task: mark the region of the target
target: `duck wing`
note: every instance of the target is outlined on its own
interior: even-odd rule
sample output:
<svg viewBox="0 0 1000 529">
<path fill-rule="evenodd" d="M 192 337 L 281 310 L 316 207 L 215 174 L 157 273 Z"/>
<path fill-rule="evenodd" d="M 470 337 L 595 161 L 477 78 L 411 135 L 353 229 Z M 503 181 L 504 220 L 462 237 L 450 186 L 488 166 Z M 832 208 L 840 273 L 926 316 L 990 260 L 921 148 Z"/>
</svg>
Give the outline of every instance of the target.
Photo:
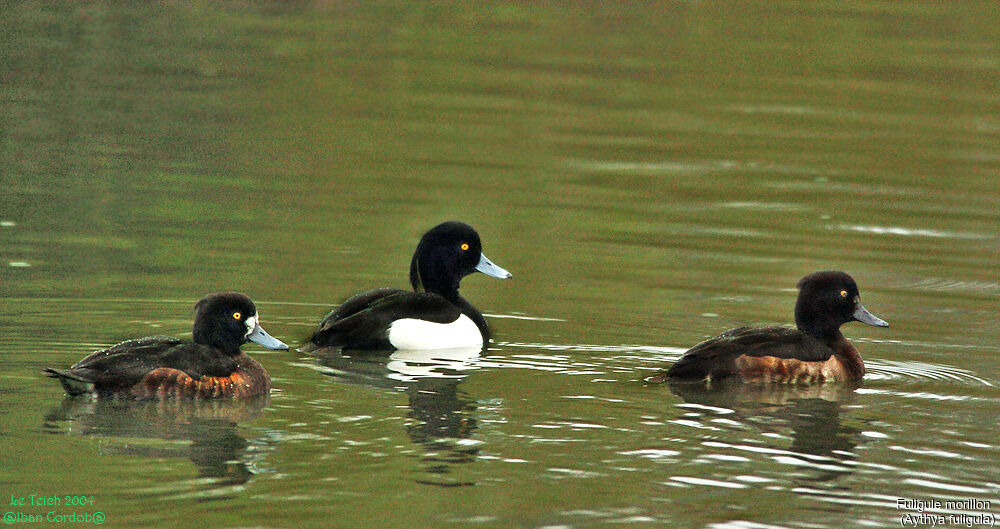
<svg viewBox="0 0 1000 529">
<path fill-rule="evenodd" d="M 236 358 L 222 353 L 213 347 L 164 336 L 155 336 L 122 342 L 110 348 L 92 353 L 66 370 L 44 369 L 46 376 L 59 378 L 69 393 L 76 394 L 96 389 L 113 391 L 135 385 L 156 368 L 170 368 L 182 371 L 192 378 L 198 379 L 204 376 L 230 376 L 238 366 Z"/>
<path fill-rule="evenodd" d="M 388 329 L 395 320 L 410 318 L 419 319 L 436 323 L 451 323 L 462 315 L 461 309 L 438 294 L 383 288 L 361 293 L 350 298 L 327 315 L 307 342 L 300 350 L 307 352 L 324 347 L 337 347 L 370 350 L 393 350 L 392 346 L 388 340 Z"/>
</svg>

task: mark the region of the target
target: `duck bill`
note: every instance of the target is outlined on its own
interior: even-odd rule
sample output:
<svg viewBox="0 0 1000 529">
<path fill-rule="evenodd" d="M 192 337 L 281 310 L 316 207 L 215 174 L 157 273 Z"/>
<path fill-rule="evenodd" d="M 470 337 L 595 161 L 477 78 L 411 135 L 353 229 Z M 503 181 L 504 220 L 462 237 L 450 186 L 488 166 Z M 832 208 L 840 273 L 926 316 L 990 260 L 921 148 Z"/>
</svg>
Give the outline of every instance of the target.
<svg viewBox="0 0 1000 529">
<path fill-rule="evenodd" d="M 873 315 L 859 303 L 856 308 L 852 316 L 855 320 L 869 325 L 881 327 L 888 327 L 889 325 L 887 322 Z"/>
<path fill-rule="evenodd" d="M 258 344 L 268 349 L 285 350 L 289 349 L 288 346 L 279 340 L 269 335 L 259 324 L 255 324 L 254 328 L 247 337 L 248 340 Z"/>
<path fill-rule="evenodd" d="M 476 270 L 489 276 L 501 279 L 507 279 L 513 277 L 509 272 L 493 263 L 482 253 L 479 263 L 475 267 Z"/>
</svg>

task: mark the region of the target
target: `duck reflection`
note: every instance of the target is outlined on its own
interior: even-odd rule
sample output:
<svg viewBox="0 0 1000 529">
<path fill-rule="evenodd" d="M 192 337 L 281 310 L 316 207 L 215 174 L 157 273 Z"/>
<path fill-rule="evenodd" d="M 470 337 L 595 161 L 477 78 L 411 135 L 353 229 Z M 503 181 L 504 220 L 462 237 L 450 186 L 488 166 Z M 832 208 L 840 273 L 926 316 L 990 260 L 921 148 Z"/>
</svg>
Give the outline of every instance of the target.
<svg viewBox="0 0 1000 529">
<path fill-rule="evenodd" d="M 384 353 L 332 350 L 319 350 L 311 352 L 320 364 L 327 368 L 324 373 L 345 382 L 405 392 L 408 398 L 406 430 L 411 440 L 424 448 L 423 462 L 428 464 L 425 470 L 432 476 L 427 479 L 418 479 L 419 482 L 443 486 L 461 486 L 474 484 L 451 477 L 453 465 L 474 462 L 479 452 L 478 443 L 470 441 L 478 426 L 476 416 L 477 407 L 474 401 L 461 391 L 460 384 L 470 371 L 478 368 L 475 363 L 483 349 L 477 347 L 434 351 L 411 351 L 397 350 L 387 357 Z"/>
<path fill-rule="evenodd" d="M 253 477 L 252 462 L 246 453 L 250 442 L 238 432 L 237 423 L 253 419 L 270 403 L 267 395 L 254 398 L 230 401 L 216 400 L 200 401 L 167 399 L 151 401 L 116 399 L 67 398 L 44 417 L 45 428 L 54 433 L 67 433 L 72 435 L 104 437 L 123 441 L 102 446 L 102 453 L 157 458 L 189 458 L 198 470 L 198 477 L 216 478 L 216 485 L 243 484 Z M 160 440 L 188 442 L 163 444 Z M 138 440 L 150 440 L 146 444 Z"/>
<path fill-rule="evenodd" d="M 670 381 L 669 390 L 687 403 L 731 410 L 737 415 L 732 419 L 759 429 L 765 433 L 791 437 L 791 445 L 777 445 L 770 447 L 795 454 L 820 457 L 806 460 L 817 464 L 807 466 L 816 472 L 805 481 L 826 481 L 838 478 L 853 469 L 853 464 L 843 465 L 838 462 L 853 462 L 855 449 L 862 442 L 861 429 L 845 424 L 842 412 L 844 405 L 851 402 L 860 383 L 800 386 L 787 384 L 747 384 L 739 382 L 706 384 L 702 382 L 686 382 Z"/>
</svg>

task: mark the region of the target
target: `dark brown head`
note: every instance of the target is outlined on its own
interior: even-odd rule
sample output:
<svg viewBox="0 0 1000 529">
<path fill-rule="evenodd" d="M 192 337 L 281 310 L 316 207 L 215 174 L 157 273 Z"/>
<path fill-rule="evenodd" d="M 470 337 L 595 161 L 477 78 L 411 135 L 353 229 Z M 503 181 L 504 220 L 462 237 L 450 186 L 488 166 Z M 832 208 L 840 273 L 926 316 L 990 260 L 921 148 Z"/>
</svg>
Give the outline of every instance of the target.
<svg viewBox="0 0 1000 529">
<path fill-rule="evenodd" d="M 257 309 L 252 301 L 245 295 L 234 292 L 209 294 L 195 305 L 195 318 L 193 330 L 193 338 L 196 343 L 211 346 L 230 354 L 239 354 L 240 346 L 249 340 L 271 349 L 288 349 L 287 345 L 267 334 L 259 325 Z"/>
<path fill-rule="evenodd" d="M 800 290 L 795 308 L 795 319 L 798 329 L 822 339 L 831 337 L 837 334 L 841 325 L 851 321 L 858 321 L 874 326 L 887 327 L 888 323 L 876 317 L 866 310 L 860 301 L 858 288 L 854 280 L 844 272 L 834 271 L 824 271 L 810 274 L 799 281 L 797 285 Z"/>
<path fill-rule="evenodd" d="M 478 271 L 490 276 L 503 279 L 511 277 L 510 273 L 494 264 L 482 253 L 482 245 L 478 233 L 470 226 L 461 222 L 451 221 L 436 225 L 422 237 L 411 260 L 410 279 L 414 290 L 432 292 L 451 300 L 457 298 L 460 281 L 463 277 Z"/>
</svg>

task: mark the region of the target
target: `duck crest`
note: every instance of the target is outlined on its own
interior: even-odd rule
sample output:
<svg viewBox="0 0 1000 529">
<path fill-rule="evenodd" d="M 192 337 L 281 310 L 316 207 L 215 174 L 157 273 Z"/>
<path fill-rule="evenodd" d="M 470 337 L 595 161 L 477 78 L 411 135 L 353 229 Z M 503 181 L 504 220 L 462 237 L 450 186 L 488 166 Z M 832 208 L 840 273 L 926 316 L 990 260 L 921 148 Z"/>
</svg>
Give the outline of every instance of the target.
<svg viewBox="0 0 1000 529">
<path fill-rule="evenodd" d="M 410 282 L 415 292 L 428 292 L 440 295 L 450 301 L 455 302 L 459 297 L 458 293 L 461 276 L 453 270 L 444 261 L 437 259 L 432 255 L 426 255 L 418 251 L 412 258 L 410 271 Z"/>
<path fill-rule="evenodd" d="M 421 280 L 419 269 L 418 259 L 417 255 L 414 255 L 411 260 L 410 275 L 410 279 L 411 285 L 414 291 L 419 292 L 425 291 Z"/>
<path fill-rule="evenodd" d="M 415 253 L 411 259 L 410 274 L 410 280 L 413 290 L 417 292 L 426 292 L 427 290 L 424 286 L 420 272 L 419 256 Z"/>
</svg>

